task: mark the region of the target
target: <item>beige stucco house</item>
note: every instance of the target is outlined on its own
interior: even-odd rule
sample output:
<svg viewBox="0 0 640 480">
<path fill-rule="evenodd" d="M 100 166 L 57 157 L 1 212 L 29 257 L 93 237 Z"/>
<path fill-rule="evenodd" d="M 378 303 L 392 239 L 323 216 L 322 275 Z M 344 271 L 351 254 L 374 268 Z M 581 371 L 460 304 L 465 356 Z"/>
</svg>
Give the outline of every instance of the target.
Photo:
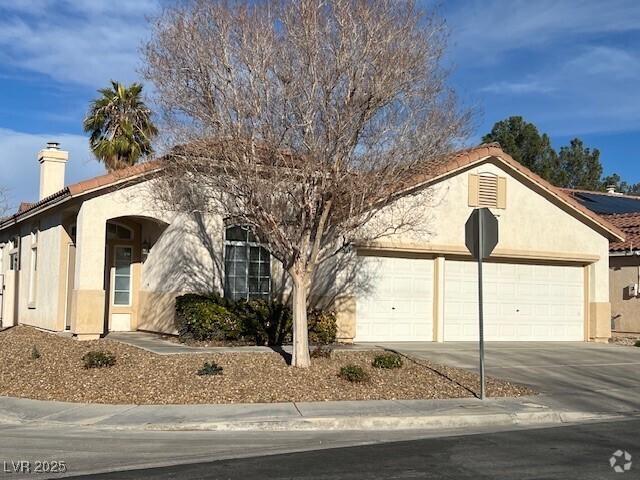
<svg viewBox="0 0 640 480">
<path fill-rule="evenodd" d="M 416 182 L 412 199 L 425 207 L 428 236 L 396 235 L 358 249 L 318 271 L 318 289 L 311 294 L 317 301 L 331 302 L 338 312 L 339 338 L 344 341 L 461 341 L 477 339 L 477 267 L 465 246 L 464 224 L 475 207 L 489 207 L 499 221 L 499 243 L 485 266 L 485 337 L 489 340 L 605 341 L 610 335 L 611 307 L 609 301 L 609 241 L 623 241 L 622 232 L 522 166 L 495 146 L 482 146 L 433 163 L 431 172 Z M 64 168 L 68 155 L 53 142 L 37 154 L 41 164 L 40 199 L 0 222 L 0 271 L 3 275 L 2 325 L 26 324 L 53 331 L 69 330 L 79 339 L 93 339 L 111 331 L 143 330 L 173 333 L 174 297 L 188 291 L 214 291 L 235 297 L 269 297 L 280 288 L 281 268 L 243 227 L 227 223 L 223 217 L 174 215 L 156 208 L 150 190 L 159 164 L 148 163 L 64 187 Z"/>
<path fill-rule="evenodd" d="M 616 192 L 613 185 L 603 192 L 569 189 L 562 190 L 574 199 L 621 230 L 625 236 L 625 241 L 612 239 L 609 246 L 610 290 L 610 300 L 612 308 L 612 330 L 623 333 L 640 333 L 640 292 L 637 288 L 640 284 L 640 197 Z"/>
<path fill-rule="evenodd" d="M 607 220 L 622 230 L 626 236 L 625 242 L 617 241 L 610 243 L 610 299 L 612 306 L 612 329 L 619 332 L 640 333 L 640 293 L 637 288 L 640 283 L 640 212 L 606 216 Z"/>
</svg>

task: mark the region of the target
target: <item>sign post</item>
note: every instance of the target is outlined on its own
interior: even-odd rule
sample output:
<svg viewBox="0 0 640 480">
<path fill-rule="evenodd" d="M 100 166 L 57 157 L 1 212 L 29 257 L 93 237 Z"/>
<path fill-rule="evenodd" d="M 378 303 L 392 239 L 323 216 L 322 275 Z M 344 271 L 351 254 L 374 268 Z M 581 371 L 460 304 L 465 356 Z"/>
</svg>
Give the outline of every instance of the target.
<svg viewBox="0 0 640 480">
<path fill-rule="evenodd" d="M 480 399 L 485 400 L 484 346 L 484 329 L 483 306 L 483 285 L 482 262 L 483 258 L 488 258 L 498 242 L 498 223 L 497 219 L 488 208 L 480 208 L 474 210 L 468 219 L 465 225 L 465 243 L 474 258 L 478 260 L 478 291 L 479 313 L 479 352 L 480 374 Z"/>
</svg>

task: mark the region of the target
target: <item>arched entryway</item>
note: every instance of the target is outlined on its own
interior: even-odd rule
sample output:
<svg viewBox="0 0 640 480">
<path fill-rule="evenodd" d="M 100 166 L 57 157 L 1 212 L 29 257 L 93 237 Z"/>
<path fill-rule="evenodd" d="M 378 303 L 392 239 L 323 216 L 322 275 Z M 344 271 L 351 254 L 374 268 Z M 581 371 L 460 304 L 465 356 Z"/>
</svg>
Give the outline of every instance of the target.
<svg viewBox="0 0 640 480">
<path fill-rule="evenodd" d="M 132 331 L 137 329 L 139 318 L 140 296 L 140 287 L 142 266 L 152 247 L 158 240 L 168 225 L 153 218 L 135 216 L 113 218 L 106 222 L 105 233 L 105 266 L 104 270 L 105 298 L 105 322 L 104 329 L 105 333 L 113 331 Z"/>
</svg>

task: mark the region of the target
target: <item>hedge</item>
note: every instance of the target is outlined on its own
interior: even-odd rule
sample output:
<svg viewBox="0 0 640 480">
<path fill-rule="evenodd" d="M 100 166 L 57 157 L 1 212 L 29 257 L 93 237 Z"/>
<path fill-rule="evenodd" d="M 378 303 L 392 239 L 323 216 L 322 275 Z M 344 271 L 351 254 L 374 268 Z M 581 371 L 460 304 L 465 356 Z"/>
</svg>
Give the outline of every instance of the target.
<svg viewBox="0 0 640 480">
<path fill-rule="evenodd" d="M 276 301 L 254 300 L 233 300 L 213 294 L 186 294 L 176 298 L 176 325 L 181 340 L 253 341 L 260 345 L 278 345 L 292 342 L 292 312 L 289 306 Z M 337 332 L 335 311 L 309 308 L 308 313 L 309 340 L 310 344 L 329 344 L 334 342 Z"/>
</svg>

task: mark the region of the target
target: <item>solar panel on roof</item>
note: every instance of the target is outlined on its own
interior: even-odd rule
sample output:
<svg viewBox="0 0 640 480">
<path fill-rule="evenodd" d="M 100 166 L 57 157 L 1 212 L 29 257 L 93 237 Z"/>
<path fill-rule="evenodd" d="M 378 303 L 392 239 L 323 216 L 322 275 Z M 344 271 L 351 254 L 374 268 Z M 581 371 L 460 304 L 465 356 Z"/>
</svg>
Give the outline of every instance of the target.
<svg viewBox="0 0 640 480">
<path fill-rule="evenodd" d="M 580 192 L 574 198 L 583 205 L 596 213 L 605 214 L 622 214 L 627 213 L 640 212 L 640 197 L 604 195 Z"/>
</svg>

